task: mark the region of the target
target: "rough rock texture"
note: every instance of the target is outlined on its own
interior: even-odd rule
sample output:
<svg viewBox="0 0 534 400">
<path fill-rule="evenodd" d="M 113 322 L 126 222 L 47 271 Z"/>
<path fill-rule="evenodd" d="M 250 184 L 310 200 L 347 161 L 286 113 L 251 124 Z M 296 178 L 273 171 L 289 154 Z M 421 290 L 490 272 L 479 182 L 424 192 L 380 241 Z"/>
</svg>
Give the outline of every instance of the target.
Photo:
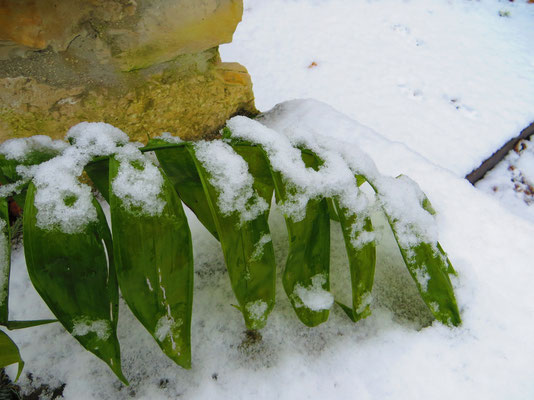
<svg viewBox="0 0 534 400">
<path fill-rule="evenodd" d="M 245 68 L 237 63 L 221 63 L 217 46 L 230 41 L 243 12 L 242 0 L 0 0 L 0 141 L 14 137 L 44 134 L 57 138 L 63 137 L 70 126 L 82 121 L 105 121 L 122 129 L 135 139 L 145 141 L 147 136 L 167 131 L 188 139 L 210 136 L 219 129 L 229 117 L 238 113 L 256 114 L 250 77 Z"/>
</svg>

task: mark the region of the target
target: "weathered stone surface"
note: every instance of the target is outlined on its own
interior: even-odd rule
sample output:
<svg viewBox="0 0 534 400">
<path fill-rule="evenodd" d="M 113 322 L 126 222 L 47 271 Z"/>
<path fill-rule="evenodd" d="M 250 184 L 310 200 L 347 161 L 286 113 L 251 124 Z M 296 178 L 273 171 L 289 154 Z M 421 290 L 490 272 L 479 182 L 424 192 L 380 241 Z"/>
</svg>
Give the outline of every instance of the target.
<svg viewBox="0 0 534 400">
<path fill-rule="evenodd" d="M 153 135 L 166 131 L 188 138 L 203 137 L 217 131 L 229 117 L 237 113 L 254 114 L 255 110 L 250 77 L 245 68 L 238 64 L 220 62 L 217 45 L 230 41 L 242 14 L 242 0 L 0 0 L 0 141 L 13 137 L 44 134 L 58 138 L 63 136 L 69 127 L 81 121 L 105 121 L 122 129 L 136 139 L 146 140 L 147 134 Z"/>
</svg>

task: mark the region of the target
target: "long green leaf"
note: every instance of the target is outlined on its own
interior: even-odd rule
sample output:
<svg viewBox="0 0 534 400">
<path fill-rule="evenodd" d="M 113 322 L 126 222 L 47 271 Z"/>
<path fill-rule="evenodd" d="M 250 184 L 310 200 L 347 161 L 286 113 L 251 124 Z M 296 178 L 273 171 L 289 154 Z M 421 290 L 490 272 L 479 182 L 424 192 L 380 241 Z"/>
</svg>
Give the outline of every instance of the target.
<svg viewBox="0 0 534 400">
<path fill-rule="evenodd" d="M 116 334 L 116 302 L 118 295 L 112 272 L 112 257 L 106 257 L 106 253 L 110 254 L 110 249 L 105 246 L 103 233 L 108 229 L 104 215 L 99 204 L 93 198 L 93 204 L 97 211 L 99 221 L 89 223 L 83 232 L 68 234 L 57 230 L 44 230 L 37 226 L 36 215 L 38 211 L 34 204 L 36 188 L 30 183 L 27 195 L 24 219 L 24 247 L 28 273 L 35 288 L 62 325 L 87 349 L 107 363 L 120 380 L 128 384 L 121 370 L 120 349 Z"/>
<path fill-rule="evenodd" d="M 236 153 L 240 155 L 247 163 L 249 168 L 249 171 L 254 178 L 254 188 L 257 192 L 267 203 L 270 209 L 274 191 L 274 184 L 270 170 L 268 161 L 266 159 L 263 152 L 260 147 L 241 142 L 239 143 L 231 144 Z"/>
<path fill-rule="evenodd" d="M 58 320 L 52 319 L 43 319 L 41 320 L 21 320 L 23 321 L 16 320 L 8 321 L 5 325 L 9 330 L 13 330 L 22 329 L 39 326 L 47 324 L 52 323 L 58 322 Z"/>
<path fill-rule="evenodd" d="M 336 207 L 344 238 L 349 264 L 351 278 L 352 296 L 352 309 L 348 308 L 350 311 L 349 317 L 355 322 L 370 315 L 371 312 L 369 307 L 374 278 L 376 259 L 376 249 L 374 241 L 369 241 L 362 245 L 355 244 L 355 240 L 362 234 L 371 233 L 373 229 L 371 221 L 369 217 L 365 217 L 362 232 L 353 232 L 353 228 L 357 223 L 358 216 L 347 209 L 340 206 L 339 201 L 334 201 Z M 346 313 L 347 308 L 343 307 Z"/>
<path fill-rule="evenodd" d="M 148 145 L 161 147 L 155 153 L 162 168 L 170 180 L 181 199 L 195 214 L 199 220 L 214 237 L 218 239 L 218 235 L 214 220 L 207 200 L 204 192 L 204 188 L 192 157 L 186 148 L 185 143 L 182 145 L 171 144 L 161 139 L 151 139 Z"/>
<path fill-rule="evenodd" d="M 429 243 L 422 241 L 418 244 L 414 246 L 403 246 L 402 241 L 399 240 L 399 234 L 396 228 L 396 222 L 392 216 L 383 208 L 406 266 L 415 283 L 420 294 L 425 303 L 437 320 L 447 325 L 459 326 L 461 322 L 461 319 L 449 274 L 455 273 L 451 263 L 446 256 L 439 242 L 433 243 Z M 435 213 L 428 199 L 424 196 L 421 206 L 431 214 Z M 377 190 L 371 183 L 376 192 Z"/>
<path fill-rule="evenodd" d="M 10 269 L 11 247 L 11 237 L 8 206 L 7 198 L 0 198 L 0 325 L 5 325 L 8 321 L 8 311 L 9 289 Z"/>
<path fill-rule="evenodd" d="M 329 315 L 329 310 L 315 307 L 313 305 L 307 306 L 304 294 L 309 293 L 312 297 L 314 292 L 323 293 L 330 290 L 329 270 L 330 264 L 330 222 L 327 199 L 312 199 L 307 202 L 305 218 L 295 223 L 289 216 L 285 218 L 289 239 L 289 252 L 283 275 L 283 286 L 299 319 L 306 325 L 311 327 L 316 326 L 326 321 Z M 293 189 L 287 185 L 280 173 L 271 169 L 273 180 L 278 201 L 283 202 L 287 201 Z M 307 167 L 317 169 L 319 164 L 315 156 L 302 152 L 302 157 Z"/>
<path fill-rule="evenodd" d="M 260 329 L 265 326 L 268 315 L 274 306 L 275 299 L 276 267 L 273 247 L 267 220 L 268 216 L 268 210 L 249 221 L 242 222 L 238 213 L 224 215 L 220 210 L 218 205 L 219 195 L 218 190 L 210 183 L 210 175 L 197 159 L 193 145 L 186 146 L 194 161 L 196 168 L 204 189 L 205 197 L 211 210 L 223 252 L 232 287 L 248 329 Z M 253 190 L 261 196 L 269 203 L 272 197 L 272 192 L 265 180 L 255 178 L 253 184 Z M 242 149 L 242 153 L 250 160 L 249 169 L 257 169 L 262 161 L 252 150 Z"/>
<path fill-rule="evenodd" d="M 328 199 L 329 214 L 331 219 L 339 222 L 341 226 L 348 258 L 351 279 L 352 299 L 352 307 L 336 302 L 354 323 L 372 314 L 369 307 L 372 298 L 371 294 L 374 281 L 374 277 L 376 261 L 376 246 L 374 240 L 366 240 L 362 243 L 357 243 L 365 235 L 373 232 L 373 228 L 371 220 L 369 216 L 364 217 L 363 223 L 358 222 L 361 217 L 346 208 L 342 207 L 338 199 Z M 306 149 L 303 153 L 314 157 L 317 165 L 322 165 L 322 160 L 313 152 Z M 365 179 L 356 176 L 356 184 L 360 186 L 365 183 Z M 361 231 L 354 231 L 354 230 L 361 224 Z"/>
<path fill-rule="evenodd" d="M 87 174 L 95 186 L 109 204 L 109 159 L 106 158 L 104 159 L 92 162 L 86 165 L 84 169 Z"/>
<path fill-rule="evenodd" d="M 193 257 L 191 236 L 186 217 L 180 200 L 168 178 L 163 174 L 164 180 L 161 197 L 166 203 L 161 215 L 151 215 L 137 211 L 132 211 L 111 191 L 110 198 L 113 238 L 117 267 L 117 274 L 122 295 L 136 317 L 152 335 L 165 354 L 183 368 L 191 368 L 191 350 L 190 337 L 193 291 Z M 110 161 L 110 184 L 116 176 L 121 163 L 113 157 Z"/>
<path fill-rule="evenodd" d="M 0 330 L 0 368 L 3 368 L 14 363 L 18 363 L 18 371 L 17 376 L 15 380 L 19 378 L 24 366 L 24 362 L 21 358 L 19 350 L 15 343 L 11 340 L 7 334 Z"/>
<path fill-rule="evenodd" d="M 4 154 L 0 154 L 0 183 L 5 184 L 13 183 L 20 180 L 22 178 L 16 170 L 18 166 L 28 166 L 37 165 L 47 161 L 57 156 L 60 152 L 59 150 L 51 148 L 42 147 L 39 149 L 34 149 L 26 153 L 23 160 L 15 159 L 8 159 Z M 12 196 L 17 203 L 23 210 L 26 196 L 27 185 L 19 187 L 19 192 Z M 19 140 L 28 140 L 26 139 L 16 139 Z"/>
</svg>

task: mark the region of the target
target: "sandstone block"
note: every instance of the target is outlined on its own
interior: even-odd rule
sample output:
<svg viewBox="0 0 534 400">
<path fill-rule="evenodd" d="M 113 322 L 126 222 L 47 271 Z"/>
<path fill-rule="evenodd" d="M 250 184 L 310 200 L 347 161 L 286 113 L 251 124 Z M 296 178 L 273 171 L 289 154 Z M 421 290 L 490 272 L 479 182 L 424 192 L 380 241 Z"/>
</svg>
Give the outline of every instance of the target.
<svg viewBox="0 0 534 400">
<path fill-rule="evenodd" d="M 0 141 L 14 137 L 44 134 L 57 138 L 63 137 L 69 127 L 81 121 L 103 121 L 115 125 L 137 140 L 166 131 L 190 139 L 214 135 L 230 116 L 240 113 L 256 114 L 250 76 L 240 64 L 221 62 L 217 45 L 231 41 L 233 33 L 242 16 L 243 0 L 0 0 Z"/>
</svg>

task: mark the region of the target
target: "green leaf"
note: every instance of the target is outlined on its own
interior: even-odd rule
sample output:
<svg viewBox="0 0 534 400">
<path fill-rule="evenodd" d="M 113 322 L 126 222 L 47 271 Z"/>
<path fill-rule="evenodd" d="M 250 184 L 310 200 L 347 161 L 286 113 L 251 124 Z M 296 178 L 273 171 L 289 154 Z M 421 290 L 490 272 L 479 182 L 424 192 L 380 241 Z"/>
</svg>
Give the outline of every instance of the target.
<svg viewBox="0 0 534 400">
<path fill-rule="evenodd" d="M 351 279 L 352 297 L 352 308 L 342 304 L 340 302 L 336 302 L 345 312 L 354 323 L 372 314 L 369 307 L 370 304 L 376 263 L 376 248 L 374 240 L 366 240 L 361 244 L 357 241 L 362 239 L 362 235 L 368 234 L 373 232 L 373 227 L 370 217 L 366 216 L 362 222 L 359 221 L 360 217 L 346 208 L 341 206 L 338 199 L 328 199 L 328 205 L 330 218 L 339 222 L 341 226 L 348 258 Z M 314 157 L 317 165 L 322 165 L 322 160 L 313 152 L 306 149 L 303 153 Z M 356 176 L 356 185 L 361 186 L 366 180 L 361 177 Z M 356 231 L 361 223 L 361 229 Z"/>
<path fill-rule="evenodd" d="M 257 192 L 267 203 L 270 209 L 274 191 L 274 184 L 270 170 L 269 164 L 264 155 L 263 151 L 257 146 L 252 146 L 248 144 L 238 143 L 232 145 L 233 149 L 248 163 L 249 171 L 254 178 L 254 188 Z"/>
<path fill-rule="evenodd" d="M 0 368 L 3 368 L 7 366 L 15 363 L 19 364 L 18 368 L 18 372 L 15 381 L 19 378 L 24 366 L 24 362 L 21 358 L 19 350 L 15 343 L 11 340 L 7 334 L 0 330 Z"/>
<path fill-rule="evenodd" d="M 57 320 L 53 319 L 44 319 L 42 320 L 35 320 L 19 321 L 15 320 L 13 321 L 9 321 L 3 326 L 5 326 L 10 330 L 24 329 L 27 328 L 39 326 L 51 323 L 59 322 Z"/>
<path fill-rule="evenodd" d="M 191 368 L 191 350 L 190 337 L 193 291 L 193 257 L 191 236 L 186 217 L 180 200 L 169 179 L 163 174 L 164 181 L 160 197 L 166 203 L 161 215 L 151 215 L 137 211 L 132 211 L 123 205 L 122 200 L 111 191 L 110 203 L 113 235 L 114 252 L 116 259 L 118 280 L 122 295 L 136 317 L 152 335 L 165 354 L 183 368 Z M 110 184 L 117 175 L 120 164 L 115 158 L 110 158 Z"/>
<path fill-rule="evenodd" d="M 366 217 L 363 223 L 363 230 L 359 232 L 353 232 L 354 227 L 358 224 L 358 216 L 347 209 L 340 206 L 339 202 L 336 199 L 334 202 L 337 210 L 343 234 L 349 262 L 352 292 L 352 315 L 351 319 L 355 322 L 370 315 L 371 312 L 369 307 L 374 278 L 376 259 L 376 250 L 374 241 L 369 241 L 362 245 L 357 243 L 358 237 L 363 234 L 373 232 L 373 228 L 370 218 Z"/>
<path fill-rule="evenodd" d="M 299 319 L 306 325 L 311 327 L 316 326 L 326 321 L 329 315 L 329 309 L 314 310 L 306 306 L 295 291 L 320 290 L 329 291 L 330 287 L 329 275 L 330 257 L 330 220 L 327 199 L 312 199 L 307 202 L 305 218 L 295 223 L 290 217 L 285 217 L 289 240 L 289 252 L 283 275 L 283 286 Z M 280 173 L 271 169 L 277 198 L 282 203 L 287 201 L 292 192 L 293 188 L 287 185 Z M 307 167 L 317 169 L 320 164 L 313 155 L 303 152 L 302 157 Z"/>
<path fill-rule="evenodd" d="M 260 329 L 265 326 L 268 315 L 274 306 L 275 299 L 276 267 L 273 247 L 268 224 L 268 210 L 249 221 L 242 222 L 238 213 L 223 215 L 219 209 L 218 202 L 219 191 L 210 183 L 210 176 L 203 166 L 195 157 L 195 151 L 192 145 L 185 146 L 191 154 L 204 189 L 205 197 L 211 211 L 223 252 L 232 287 L 245 321 L 247 329 Z M 264 163 L 256 149 L 242 148 L 235 151 L 246 157 L 246 161 L 250 161 L 249 170 L 254 176 L 253 189 L 270 204 L 272 196 L 272 185 L 269 189 L 269 180 L 261 173 L 257 179 L 255 174 Z"/>
<path fill-rule="evenodd" d="M 5 325 L 8 320 L 9 281 L 10 277 L 11 239 L 10 224 L 9 220 L 8 203 L 5 198 L 0 198 L 0 325 Z"/>
<path fill-rule="evenodd" d="M 0 154 L 0 184 L 7 184 L 17 182 L 23 178 L 17 173 L 16 169 L 19 165 L 28 166 L 37 165 L 47 161 L 55 157 L 59 154 L 59 151 L 52 148 L 41 148 L 43 149 L 29 151 L 23 160 L 7 159 L 4 154 Z M 17 204 L 23 209 L 26 195 L 27 185 L 23 185 L 17 189 L 19 191 L 13 197 Z"/>
<path fill-rule="evenodd" d="M 195 214 L 199 220 L 214 237 L 218 239 L 218 234 L 208 202 L 205 195 L 203 186 L 192 157 L 186 148 L 185 143 L 180 145 L 172 144 L 160 139 L 151 139 L 149 143 L 150 147 L 157 146 L 160 148 L 155 152 L 161 167 L 165 172 L 181 199 Z"/>
<path fill-rule="evenodd" d="M 94 161 L 86 165 L 84 169 L 87 174 L 95 186 L 109 204 L 109 159 L 105 158 Z"/>
<path fill-rule="evenodd" d="M 396 228 L 396 222 L 384 207 L 383 209 L 408 270 L 413 279 L 422 298 L 436 319 L 444 324 L 449 325 L 457 326 L 461 324 L 461 319 L 449 274 L 455 274 L 454 270 L 439 242 L 433 243 L 428 243 L 423 241 L 414 246 L 403 246 Z M 432 215 L 435 212 L 425 194 L 420 206 Z"/>
<path fill-rule="evenodd" d="M 103 212 L 99 204 L 93 198 L 93 204 L 97 211 L 98 220 L 88 224 L 82 232 L 68 234 L 57 229 L 47 230 L 38 227 L 36 218 L 37 210 L 34 203 L 36 189 L 34 185 L 30 184 L 27 195 L 24 219 L 24 249 L 29 276 L 35 288 L 62 325 L 88 350 L 107 363 L 120 380 L 128 384 L 121 370 L 120 349 L 116 334 L 116 301 L 118 297 L 118 289 L 114 283 L 111 249 L 105 247 L 103 232 L 109 232 Z"/>
<path fill-rule="evenodd" d="M 330 215 L 330 219 L 334 221 L 339 222 L 340 220 L 334 204 L 334 201 L 330 198 L 327 199 L 327 200 L 329 215 Z"/>
</svg>

